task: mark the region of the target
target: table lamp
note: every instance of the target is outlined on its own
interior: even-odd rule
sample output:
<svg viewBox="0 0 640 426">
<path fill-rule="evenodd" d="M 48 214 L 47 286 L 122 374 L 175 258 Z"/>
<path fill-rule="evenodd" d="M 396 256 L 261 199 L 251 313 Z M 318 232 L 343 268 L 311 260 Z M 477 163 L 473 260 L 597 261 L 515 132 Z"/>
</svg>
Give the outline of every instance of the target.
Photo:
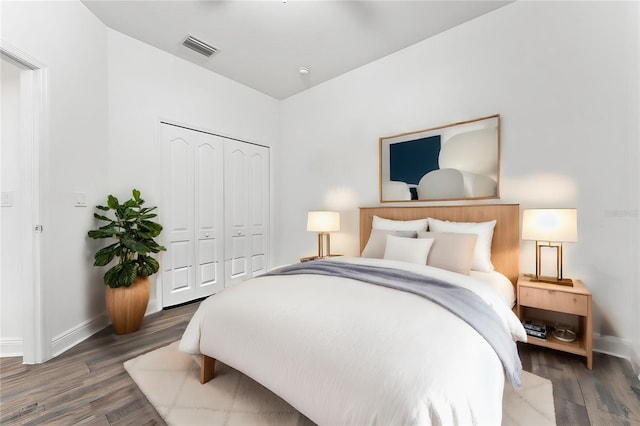
<svg viewBox="0 0 640 426">
<path fill-rule="evenodd" d="M 539 281 L 572 286 L 573 284 L 572 280 L 563 277 L 563 243 L 577 241 L 577 213 L 576 209 L 525 209 L 523 213 L 522 236 L 522 240 L 532 240 L 536 241 L 536 271 L 534 279 Z M 545 277 L 541 276 L 541 249 L 546 247 L 556 248 L 556 277 Z"/>
<path fill-rule="evenodd" d="M 340 219 L 339 212 L 325 211 L 309 211 L 308 214 L 307 231 L 318 232 L 318 257 L 322 258 L 330 256 L 330 232 L 335 232 L 340 230 Z"/>
</svg>

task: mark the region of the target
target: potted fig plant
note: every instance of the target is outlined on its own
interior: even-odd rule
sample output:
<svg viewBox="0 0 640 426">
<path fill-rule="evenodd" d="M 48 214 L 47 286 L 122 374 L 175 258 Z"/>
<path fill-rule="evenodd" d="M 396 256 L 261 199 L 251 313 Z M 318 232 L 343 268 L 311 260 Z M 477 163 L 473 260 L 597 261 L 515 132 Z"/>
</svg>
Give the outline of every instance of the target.
<svg viewBox="0 0 640 426">
<path fill-rule="evenodd" d="M 89 237 L 95 239 L 112 239 L 116 241 L 97 251 L 94 256 L 94 266 L 108 266 L 115 258 L 117 262 L 104 275 L 106 306 L 116 334 L 124 334 L 139 330 L 150 298 L 150 276 L 159 270 L 159 262 L 150 255 L 167 249 L 155 241 L 162 231 L 162 226 L 153 220 L 157 215 L 153 212 L 157 207 L 143 207 L 144 200 L 140 198 L 140 191 L 133 189 L 132 198 L 121 204 L 115 196 L 109 194 L 106 206 L 95 206 L 105 214 L 94 213 L 95 218 L 106 223 L 98 228 L 87 233 Z M 113 212 L 113 218 L 106 216 L 108 212 Z"/>
</svg>

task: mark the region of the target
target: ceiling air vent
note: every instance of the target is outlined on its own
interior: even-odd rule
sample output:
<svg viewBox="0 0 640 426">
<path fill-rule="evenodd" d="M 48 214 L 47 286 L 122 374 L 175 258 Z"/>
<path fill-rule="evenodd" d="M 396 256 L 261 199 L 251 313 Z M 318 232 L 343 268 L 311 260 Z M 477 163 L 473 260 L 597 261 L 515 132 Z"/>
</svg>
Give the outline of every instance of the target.
<svg viewBox="0 0 640 426">
<path fill-rule="evenodd" d="M 192 36 L 189 36 L 184 40 L 183 45 L 207 57 L 209 57 L 216 53 L 218 49 Z"/>
</svg>

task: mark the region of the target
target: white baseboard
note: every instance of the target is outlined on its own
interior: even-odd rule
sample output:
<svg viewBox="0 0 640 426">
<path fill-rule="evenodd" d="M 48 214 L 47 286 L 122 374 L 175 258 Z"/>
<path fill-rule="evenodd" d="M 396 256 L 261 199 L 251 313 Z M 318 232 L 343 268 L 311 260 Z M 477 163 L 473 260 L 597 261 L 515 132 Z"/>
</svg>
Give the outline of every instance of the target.
<svg viewBox="0 0 640 426">
<path fill-rule="evenodd" d="M 51 351 L 52 357 L 57 356 L 110 325 L 111 323 L 106 312 L 90 320 L 88 320 L 69 330 L 52 338 Z M 162 310 L 162 307 L 157 300 L 151 300 L 145 313 L 145 316 Z"/>
<path fill-rule="evenodd" d="M 627 339 L 622 339 L 618 337 L 602 335 L 593 333 L 593 351 L 611 355 L 629 360 L 633 367 L 634 362 L 633 357 L 633 349 L 632 342 Z M 635 371 L 638 371 L 636 366 L 634 366 Z"/>
<path fill-rule="evenodd" d="M 162 305 L 161 301 L 156 298 L 152 298 L 149 302 L 145 313 L 145 317 L 150 314 L 158 312 L 162 310 Z"/>
<path fill-rule="evenodd" d="M 24 352 L 23 347 L 23 338 L 2 338 L 0 341 L 0 357 L 10 357 L 23 356 Z"/>
<path fill-rule="evenodd" d="M 81 342 L 104 328 L 110 324 L 107 314 L 103 313 L 95 318 L 88 320 L 69 330 L 52 338 L 51 345 L 51 351 L 52 357 L 57 356 Z"/>
</svg>

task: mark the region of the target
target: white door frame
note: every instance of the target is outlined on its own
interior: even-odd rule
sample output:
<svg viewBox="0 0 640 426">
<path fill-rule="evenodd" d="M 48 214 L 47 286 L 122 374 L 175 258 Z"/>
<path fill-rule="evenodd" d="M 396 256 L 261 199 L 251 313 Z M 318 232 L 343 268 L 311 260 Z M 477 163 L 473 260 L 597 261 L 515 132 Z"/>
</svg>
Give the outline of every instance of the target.
<svg viewBox="0 0 640 426">
<path fill-rule="evenodd" d="M 3 40 L 0 40 L 0 54 L 3 58 L 18 64 L 26 70 L 20 75 L 20 131 L 21 135 L 20 142 L 25 149 L 24 158 L 24 169 L 25 188 L 29 197 L 25 197 L 25 213 L 21 227 L 25 235 L 22 257 L 26 261 L 21 273 L 28 281 L 23 288 L 23 363 L 31 364 L 44 362 L 51 357 L 51 345 L 47 344 L 45 324 L 45 313 L 42 295 L 41 268 L 41 247 L 42 231 L 40 190 L 42 182 L 41 166 L 46 165 L 43 149 L 46 132 L 46 97 L 47 69 L 40 62 Z"/>
</svg>

